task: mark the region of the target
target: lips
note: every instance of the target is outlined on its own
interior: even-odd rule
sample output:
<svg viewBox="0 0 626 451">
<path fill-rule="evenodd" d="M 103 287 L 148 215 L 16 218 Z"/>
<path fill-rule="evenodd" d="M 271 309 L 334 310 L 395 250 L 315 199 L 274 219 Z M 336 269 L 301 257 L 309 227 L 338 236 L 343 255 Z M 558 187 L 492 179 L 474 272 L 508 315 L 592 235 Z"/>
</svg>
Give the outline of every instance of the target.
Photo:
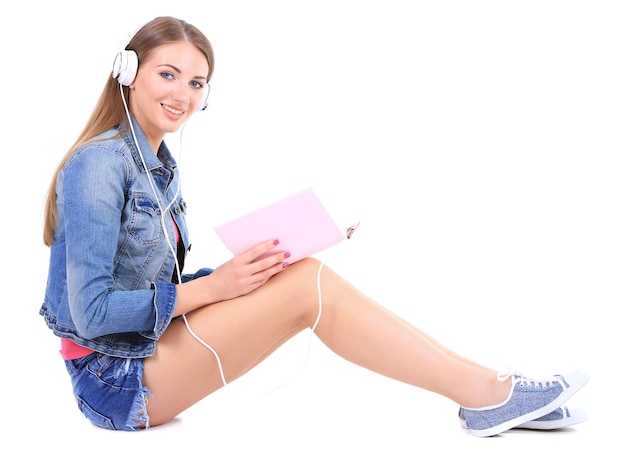
<svg viewBox="0 0 626 451">
<path fill-rule="evenodd" d="M 170 112 L 171 113 L 177 115 L 181 115 L 185 112 L 184 111 L 175 109 L 168 106 L 162 104 L 163 108 Z"/>
</svg>

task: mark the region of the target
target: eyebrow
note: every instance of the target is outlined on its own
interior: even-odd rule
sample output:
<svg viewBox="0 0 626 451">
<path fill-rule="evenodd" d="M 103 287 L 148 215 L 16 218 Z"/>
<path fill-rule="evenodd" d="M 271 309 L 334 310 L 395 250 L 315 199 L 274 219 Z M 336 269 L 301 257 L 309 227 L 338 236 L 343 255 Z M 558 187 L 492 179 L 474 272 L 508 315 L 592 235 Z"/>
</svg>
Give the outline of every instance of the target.
<svg viewBox="0 0 626 451">
<path fill-rule="evenodd" d="M 168 63 L 164 63 L 164 64 L 157 65 L 156 67 L 160 68 L 163 67 L 168 67 L 180 74 L 181 70 L 177 67 L 173 65 Z M 194 79 L 201 80 L 206 82 L 207 78 L 206 76 L 198 75 L 197 75 L 192 78 Z"/>
</svg>

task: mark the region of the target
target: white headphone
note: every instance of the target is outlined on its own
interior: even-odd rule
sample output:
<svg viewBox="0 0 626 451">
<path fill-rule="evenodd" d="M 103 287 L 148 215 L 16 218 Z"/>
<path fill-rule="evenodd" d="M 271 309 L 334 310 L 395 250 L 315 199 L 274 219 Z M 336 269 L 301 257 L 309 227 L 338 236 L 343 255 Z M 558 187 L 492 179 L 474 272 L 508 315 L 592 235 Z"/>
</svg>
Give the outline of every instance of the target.
<svg viewBox="0 0 626 451">
<path fill-rule="evenodd" d="M 129 86 L 135 78 L 138 68 L 138 58 L 136 52 L 132 50 L 120 50 L 117 54 L 114 60 L 112 72 L 113 78 L 117 79 L 120 84 L 124 86 Z M 209 83 L 206 83 L 203 88 L 203 92 L 201 100 L 196 111 L 203 111 L 207 108 L 210 89 Z"/>
</svg>

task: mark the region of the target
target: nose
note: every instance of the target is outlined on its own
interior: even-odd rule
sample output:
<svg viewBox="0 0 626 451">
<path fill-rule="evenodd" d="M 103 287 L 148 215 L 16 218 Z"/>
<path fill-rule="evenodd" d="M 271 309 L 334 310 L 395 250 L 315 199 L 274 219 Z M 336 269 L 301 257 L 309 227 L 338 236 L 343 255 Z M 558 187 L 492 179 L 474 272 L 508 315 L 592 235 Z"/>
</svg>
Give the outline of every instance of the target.
<svg viewBox="0 0 626 451">
<path fill-rule="evenodd" d="M 183 104 L 187 104 L 190 99 L 190 90 L 191 88 L 183 83 L 176 83 L 172 91 L 172 95 L 176 102 Z"/>
</svg>

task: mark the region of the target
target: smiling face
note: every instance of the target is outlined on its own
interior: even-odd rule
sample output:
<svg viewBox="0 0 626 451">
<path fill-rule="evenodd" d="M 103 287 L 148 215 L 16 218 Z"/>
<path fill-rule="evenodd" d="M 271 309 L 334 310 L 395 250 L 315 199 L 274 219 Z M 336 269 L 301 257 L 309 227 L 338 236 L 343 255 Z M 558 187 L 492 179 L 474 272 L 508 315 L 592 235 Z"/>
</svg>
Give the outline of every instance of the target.
<svg viewBox="0 0 626 451">
<path fill-rule="evenodd" d="M 204 54 L 191 43 L 184 41 L 180 41 L 159 46 L 141 63 L 134 81 L 130 86 L 129 108 L 141 127 L 155 153 L 165 135 L 177 131 L 191 116 L 196 110 L 202 98 L 209 71 L 208 61 Z"/>
</svg>

